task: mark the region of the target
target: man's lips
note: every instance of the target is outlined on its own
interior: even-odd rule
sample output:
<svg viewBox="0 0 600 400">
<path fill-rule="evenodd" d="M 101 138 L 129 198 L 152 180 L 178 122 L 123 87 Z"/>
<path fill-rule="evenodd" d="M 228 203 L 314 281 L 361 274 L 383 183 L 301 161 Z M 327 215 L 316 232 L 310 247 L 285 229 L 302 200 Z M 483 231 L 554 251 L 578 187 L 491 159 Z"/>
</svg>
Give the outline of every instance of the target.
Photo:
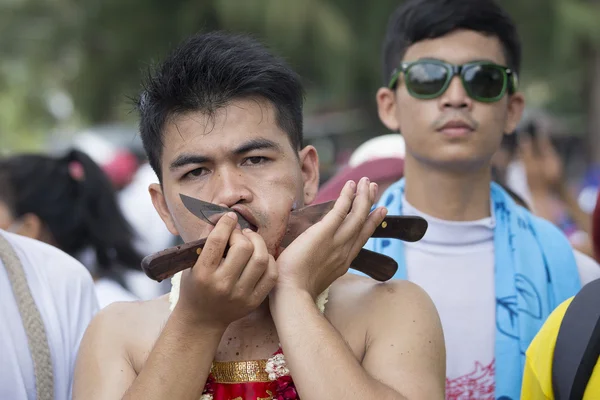
<svg viewBox="0 0 600 400">
<path fill-rule="evenodd" d="M 468 134 L 474 130 L 473 126 L 466 122 L 461 120 L 453 120 L 446 123 L 436 130 L 436 131 L 452 136 L 460 136 Z"/>
<path fill-rule="evenodd" d="M 254 232 L 258 231 L 257 222 L 256 220 L 250 211 L 246 208 L 242 206 L 237 206 L 233 205 L 232 210 L 233 210 L 240 214 L 250 225 L 250 229 L 254 231 Z"/>
</svg>

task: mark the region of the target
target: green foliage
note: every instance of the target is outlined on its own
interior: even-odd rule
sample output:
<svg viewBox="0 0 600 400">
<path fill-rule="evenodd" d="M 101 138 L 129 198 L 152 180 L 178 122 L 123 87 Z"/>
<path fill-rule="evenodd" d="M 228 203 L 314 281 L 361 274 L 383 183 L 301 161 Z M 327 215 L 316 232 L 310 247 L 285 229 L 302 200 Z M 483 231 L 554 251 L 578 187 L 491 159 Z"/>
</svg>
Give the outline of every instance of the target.
<svg viewBox="0 0 600 400">
<path fill-rule="evenodd" d="M 379 0 L 375 2 L 352 0 L 215 0 L 211 1 L 165 0 L 0 0 L 0 147 L 34 148 L 46 132 L 79 123 L 83 125 L 135 119 L 129 99 L 137 95 L 141 76 L 151 63 L 160 58 L 176 43 L 189 34 L 202 30 L 222 29 L 252 33 L 261 38 L 292 64 L 305 79 L 308 91 L 308 111 L 324 107 L 339 109 L 357 105 L 374 116 L 374 95 L 381 82 L 380 49 L 388 15 L 400 2 L 396 0 Z M 503 0 L 503 4 L 517 21 L 524 43 L 522 82 L 530 104 L 547 108 L 576 120 L 585 120 L 583 88 L 588 84 L 582 42 L 600 46 L 600 5 L 593 1 L 571 0 Z M 71 117 L 61 120 L 49 112 L 47 104 L 51 95 L 58 91 L 67 92 L 73 99 L 74 109 Z M 382 131 L 380 124 L 373 124 L 374 131 Z"/>
</svg>

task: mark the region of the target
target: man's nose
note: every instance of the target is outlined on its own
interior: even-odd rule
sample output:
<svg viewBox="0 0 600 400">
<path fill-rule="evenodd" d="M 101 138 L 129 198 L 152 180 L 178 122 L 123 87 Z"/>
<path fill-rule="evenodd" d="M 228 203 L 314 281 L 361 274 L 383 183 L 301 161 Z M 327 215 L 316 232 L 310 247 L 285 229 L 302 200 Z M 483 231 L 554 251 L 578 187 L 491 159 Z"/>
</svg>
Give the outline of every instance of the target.
<svg viewBox="0 0 600 400">
<path fill-rule="evenodd" d="M 451 108 L 458 109 L 468 108 L 469 110 L 472 106 L 472 99 L 468 95 L 461 80 L 459 76 L 455 76 L 451 81 L 447 89 L 440 98 L 440 108 L 445 109 Z"/>
<path fill-rule="evenodd" d="M 246 203 L 252 201 L 252 192 L 249 187 L 249 181 L 242 172 L 236 169 L 231 169 L 227 168 L 216 172 L 215 176 L 212 178 L 215 180 L 213 202 L 222 206 L 229 207 L 239 203 Z"/>
</svg>

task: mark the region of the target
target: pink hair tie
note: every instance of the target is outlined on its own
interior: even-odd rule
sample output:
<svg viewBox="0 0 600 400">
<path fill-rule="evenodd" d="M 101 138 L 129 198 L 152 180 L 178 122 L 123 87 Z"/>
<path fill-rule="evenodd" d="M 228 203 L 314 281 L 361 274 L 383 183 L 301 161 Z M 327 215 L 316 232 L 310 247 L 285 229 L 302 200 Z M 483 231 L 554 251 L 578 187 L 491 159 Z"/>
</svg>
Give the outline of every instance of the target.
<svg viewBox="0 0 600 400">
<path fill-rule="evenodd" d="M 84 169 L 82 165 L 79 161 L 71 161 L 68 166 L 69 174 L 73 180 L 78 181 L 83 181 L 85 177 L 85 174 Z"/>
</svg>

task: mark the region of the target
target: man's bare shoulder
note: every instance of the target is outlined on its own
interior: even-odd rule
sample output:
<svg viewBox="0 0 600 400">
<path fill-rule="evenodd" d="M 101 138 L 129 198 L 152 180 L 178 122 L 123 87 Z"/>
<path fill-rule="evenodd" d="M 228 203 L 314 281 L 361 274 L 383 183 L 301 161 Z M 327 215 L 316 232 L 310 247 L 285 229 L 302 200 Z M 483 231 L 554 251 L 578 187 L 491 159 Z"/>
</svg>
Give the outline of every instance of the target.
<svg viewBox="0 0 600 400">
<path fill-rule="evenodd" d="M 369 348 L 374 349 L 373 344 L 378 342 L 393 343 L 397 338 L 397 332 L 404 332 L 403 338 L 405 345 L 428 337 L 428 344 L 436 348 L 436 357 L 441 357 L 435 362 L 445 367 L 444 339 L 438 312 L 430 297 L 420 286 L 405 280 L 393 280 L 386 282 L 379 282 L 372 279 L 352 274 L 346 274 L 332 285 L 325 315 L 344 337 L 359 359 L 363 360 Z"/>
<path fill-rule="evenodd" d="M 417 285 L 407 280 L 392 280 L 385 282 L 379 282 L 369 278 L 348 273 L 336 281 L 331 287 L 328 306 L 334 311 L 342 311 L 347 308 L 354 313 L 359 310 L 371 312 L 373 307 L 378 307 L 382 303 L 396 306 L 393 308 L 409 308 L 426 306 L 431 305 L 431 300 L 425 291 Z"/>
<path fill-rule="evenodd" d="M 116 302 L 111 304 L 100 311 L 95 319 L 102 320 L 103 325 L 114 326 L 118 329 L 126 322 L 130 326 L 135 323 L 146 327 L 165 321 L 169 313 L 169 309 L 168 294 L 155 299 L 144 301 Z"/>
<path fill-rule="evenodd" d="M 98 345 L 105 341 L 109 342 L 113 346 L 121 348 L 130 355 L 134 364 L 139 356 L 147 353 L 151 350 L 170 314 L 169 307 L 168 294 L 158 298 L 146 301 L 122 302 L 113 303 L 101 310 L 95 317 L 91 323 L 86 334 L 92 336 Z"/>
<path fill-rule="evenodd" d="M 327 317 L 335 326 L 349 324 L 358 324 L 364 326 L 366 330 L 369 325 L 376 325 L 383 320 L 394 320 L 398 322 L 411 319 L 412 315 L 424 314 L 434 319 L 439 318 L 435 307 L 429 295 L 419 286 L 407 280 L 392 280 L 385 282 L 379 282 L 369 278 L 348 273 L 336 281 L 330 290 L 329 300 L 326 307 Z"/>
</svg>

